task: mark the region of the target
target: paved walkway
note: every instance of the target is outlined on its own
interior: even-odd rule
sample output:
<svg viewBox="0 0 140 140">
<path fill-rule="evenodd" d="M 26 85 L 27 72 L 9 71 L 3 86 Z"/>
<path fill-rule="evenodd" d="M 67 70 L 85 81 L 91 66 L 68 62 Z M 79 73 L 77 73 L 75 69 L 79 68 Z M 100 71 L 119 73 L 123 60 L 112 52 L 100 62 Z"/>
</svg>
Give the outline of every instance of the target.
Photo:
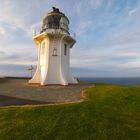
<svg viewBox="0 0 140 140">
<path fill-rule="evenodd" d="M 81 96 L 82 89 L 87 87 L 91 85 L 92 84 L 83 84 L 64 86 L 46 86 L 32 85 L 28 85 L 27 81 L 29 80 L 25 79 L 0 79 L 0 106 L 20 105 L 42 104 L 57 103 L 74 102 L 78 101 L 82 99 L 82 94 Z"/>
</svg>

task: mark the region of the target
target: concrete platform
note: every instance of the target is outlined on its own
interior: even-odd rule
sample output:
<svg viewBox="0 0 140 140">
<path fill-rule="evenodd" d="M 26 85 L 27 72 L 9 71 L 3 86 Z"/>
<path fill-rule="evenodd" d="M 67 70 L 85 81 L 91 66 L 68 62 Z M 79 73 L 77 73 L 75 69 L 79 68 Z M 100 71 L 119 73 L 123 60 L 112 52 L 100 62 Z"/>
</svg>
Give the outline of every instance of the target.
<svg viewBox="0 0 140 140">
<path fill-rule="evenodd" d="M 85 88 L 89 86 L 91 86 L 91 84 L 81 84 L 65 86 L 55 85 L 45 86 L 33 85 L 29 85 L 28 83 L 28 79 L 14 79 L 2 78 L 4 79 L 0 79 L 0 106 L 22 105 L 32 105 L 45 104 L 60 103 L 73 102 L 80 101 L 82 98 L 82 92 L 83 88 Z"/>
</svg>

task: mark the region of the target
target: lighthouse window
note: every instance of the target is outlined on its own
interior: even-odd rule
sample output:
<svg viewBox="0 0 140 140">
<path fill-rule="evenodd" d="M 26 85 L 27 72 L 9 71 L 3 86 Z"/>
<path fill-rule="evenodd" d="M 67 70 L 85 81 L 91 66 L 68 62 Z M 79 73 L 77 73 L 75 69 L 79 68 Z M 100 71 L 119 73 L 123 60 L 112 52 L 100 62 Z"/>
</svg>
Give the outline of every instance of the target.
<svg viewBox="0 0 140 140">
<path fill-rule="evenodd" d="M 44 44 L 43 42 L 42 47 L 41 53 L 44 54 L 45 54 L 45 42 Z"/>
<path fill-rule="evenodd" d="M 67 55 L 67 46 L 68 45 L 64 44 L 64 55 Z"/>
</svg>

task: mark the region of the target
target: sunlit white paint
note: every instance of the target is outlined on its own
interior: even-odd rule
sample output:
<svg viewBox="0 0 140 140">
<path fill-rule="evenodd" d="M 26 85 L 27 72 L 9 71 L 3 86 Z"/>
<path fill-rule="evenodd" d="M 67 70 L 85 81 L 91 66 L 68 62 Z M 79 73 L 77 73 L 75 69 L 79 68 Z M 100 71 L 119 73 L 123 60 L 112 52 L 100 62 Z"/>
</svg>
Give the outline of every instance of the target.
<svg viewBox="0 0 140 140">
<path fill-rule="evenodd" d="M 42 85 L 54 84 L 58 84 L 63 85 L 73 84 L 77 83 L 77 81 L 72 75 L 70 69 L 70 62 L 69 64 L 70 58 L 70 47 L 71 49 L 75 42 L 75 41 L 68 33 L 56 31 L 48 32 L 47 31 L 38 35 L 33 38 L 37 46 L 39 46 L 38 62 L 37 69 L 35 73 L 35 74 L 31 80 L 29 80 L 29 83 L 38 83 Z M 57 56 L 53 56 L 53 53 L 54 47 L 57 49 Z M 67 53 L 65 56 L 64 52 L 64 49 L 65 43 L 67 46 Z M 45 44 L 45 48 L 43 48 L 43 44 Z M 55 43 L 56 46 L 54 46 L 54 43 Z M 43 49 L 45 49 L 45 53 L 44 51 Z M 54 39 L 55 37 L 55 41 Z"/>
</svg>

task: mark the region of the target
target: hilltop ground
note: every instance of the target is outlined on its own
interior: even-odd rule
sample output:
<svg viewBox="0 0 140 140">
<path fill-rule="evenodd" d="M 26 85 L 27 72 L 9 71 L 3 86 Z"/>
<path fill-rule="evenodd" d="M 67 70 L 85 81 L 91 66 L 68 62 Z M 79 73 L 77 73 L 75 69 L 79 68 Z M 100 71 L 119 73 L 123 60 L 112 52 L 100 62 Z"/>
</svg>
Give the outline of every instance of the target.
<svg viewBox="0 0 140 140">
<path fill-rule="evenodd" d="M 41 104 L 57 103 L 72 102 L 76 102 L 81 100 L 82 98 L 82 89 L 89 86 L 91 84 L 83 84 L 64 86 L 56 85 L 55 87 L 54 85 L 48 86 L 30 85 L 28 83 L 28 79 L 1 78 L 0 81 L 0 106 L 19 105 L 39 104 Z"/>
<path fill-rule="evenodd" d="M 84 101 L 79 103 L 68 104 L 48 106 L 42 106 L 34 107 L 36 106 L 18 107 L 12 107 L 0 108 L 0 140 L 12 140 L 10 139 L 19 140 L 80 140 L 139 140 L 140 138 L 140 87 L 117 86 L 113 85 L 95 84 L 94 87 L 91 87 L 84 90 Z"/>
</svg>

